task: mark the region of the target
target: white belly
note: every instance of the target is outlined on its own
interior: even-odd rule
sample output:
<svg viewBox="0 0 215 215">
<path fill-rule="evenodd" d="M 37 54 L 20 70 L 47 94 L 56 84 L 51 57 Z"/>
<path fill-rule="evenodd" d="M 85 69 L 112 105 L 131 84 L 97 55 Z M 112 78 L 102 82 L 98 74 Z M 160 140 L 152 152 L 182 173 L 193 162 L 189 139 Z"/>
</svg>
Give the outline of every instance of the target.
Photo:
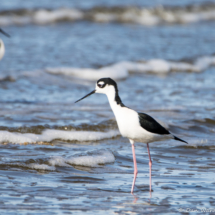
<svg viewBox="0 0 215 215">
<path fill-rule="evenodd" d="M 171 139 L 172 139 L 172 135 L 162 135 L 156 134 L 149 132 L 140 126 L 139 120 L 138 113 L 135 111 L 125 107 L 119 107 L 119 106 L 114 108 L 114 112 L 119 129 L 120 132 L 122 136 L 126 137 L 136 142 L 140 142 L 147 143 L 164 140 Z"/>
</svg>

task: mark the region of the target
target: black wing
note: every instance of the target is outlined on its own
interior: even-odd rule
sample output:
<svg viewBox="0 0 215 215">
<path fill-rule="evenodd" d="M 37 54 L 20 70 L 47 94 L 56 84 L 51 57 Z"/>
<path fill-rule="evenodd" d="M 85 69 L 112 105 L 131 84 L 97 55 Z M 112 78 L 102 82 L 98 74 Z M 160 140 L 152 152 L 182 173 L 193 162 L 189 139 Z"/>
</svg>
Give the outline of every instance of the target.
<svg viewBox="0 0 215 215">
<path fill-rule="evenodd" d="M 150 116 L 144 113 L 138 113 L 139 119 L 140 124 L 142 128 L 143 128 L 149 132 L 157 134 L 164 135 L 170 134 L 171 133 L 162 126 L 154 119 Z"/>
</svg>

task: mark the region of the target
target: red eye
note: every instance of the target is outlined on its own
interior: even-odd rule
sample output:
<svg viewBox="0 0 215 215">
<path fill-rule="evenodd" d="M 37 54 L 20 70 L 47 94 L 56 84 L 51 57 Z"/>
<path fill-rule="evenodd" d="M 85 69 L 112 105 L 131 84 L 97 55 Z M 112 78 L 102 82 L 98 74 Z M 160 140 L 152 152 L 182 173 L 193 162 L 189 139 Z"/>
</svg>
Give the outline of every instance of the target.
<svg viewBox="0 0 215 215">
<path fill-rule="evenodd" d="M 97 84 L 99 85 L 97 86 L 101 88 L 103 85 L 101 84 Z"/>
</svg>

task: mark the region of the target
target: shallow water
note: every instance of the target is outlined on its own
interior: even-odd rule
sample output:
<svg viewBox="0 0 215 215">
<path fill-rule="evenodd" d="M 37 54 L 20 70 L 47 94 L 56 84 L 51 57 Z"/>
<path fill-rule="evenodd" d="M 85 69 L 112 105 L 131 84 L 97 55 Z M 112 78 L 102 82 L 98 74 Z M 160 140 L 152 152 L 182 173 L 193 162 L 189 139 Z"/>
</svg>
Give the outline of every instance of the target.
<svg viewBox="0 0 215 215">
<path fill-rule="evenodd" d="M 0 212 L 10 214 L 84 214 L 167 214 L 184 213 L 197 214 L 201 213 L 210 214 L 215 212 L 215 198 L 214 194 L 215 176 L 214 154 L 215 124 L 214 92 L 215 88 L 215 60 L 214 53 L 215 23 L 213 19 L 183 24 L 173 23 L 162 23 L 149 26 L 128 22 L 111 22 L 99 23 L 93 20 L 84 19 L 74 22 L 62 20 L 43 25 L 30 23 L 19 25 L 14 22 L 0 27 L 13 36 L 9 39 L 2 36 L 6 47 L 6 53 L 0 64 L 0 172 Z M 96 80 L 101 74 L 117 78 L 120 97 L 125 105 L 138 111 L 150 114 L 177 136 L 187 141 L 188 145 L 175 141 L 163 141 L 150 144 L 152 163 L 152 193 L 150 197 L 149 188 L 148 154 L 145 143 L 136 143 L 136 151 L 138 174 L 134 195 L 129 194 L 133 178 L 133 164 L 131 147 L 128 140 L 120 136 L 113 114 L 109 106 L 106 96 L 96 94 L 76 104 L 74 102 L 94 89 Z M 155 8 L 162 4 L 177 11 L 180 6 L 183 13 L 191 13 L 195 4 L 201 5 L 201 11 L 208 7 L 205 1 L 189 1 L 190 6 L 184 1 L 171 1 L 165 0 L 153 3 L 146 1 L 135 1 L 132 5 Z M 65 0 L 63 6 L 78 8 L 82 11 L 97 11 L 102 4 L 102 10 L 116 11 L 115 6 L 123 7 L 131 5 L 128 1 L 103 3 L 96 1 L 89 3 L 77 1 L 70 2 Z M 50 6 L 50 1 L 44 1 L 43 5 L 30 2 L 21 8 L 46 8 L 58 10 L 62 5 L 55 3 Z M 20 9 L 20 1 L 14 1 L 9 5 L 5 0 L 0 11 Z"/>
</svg>

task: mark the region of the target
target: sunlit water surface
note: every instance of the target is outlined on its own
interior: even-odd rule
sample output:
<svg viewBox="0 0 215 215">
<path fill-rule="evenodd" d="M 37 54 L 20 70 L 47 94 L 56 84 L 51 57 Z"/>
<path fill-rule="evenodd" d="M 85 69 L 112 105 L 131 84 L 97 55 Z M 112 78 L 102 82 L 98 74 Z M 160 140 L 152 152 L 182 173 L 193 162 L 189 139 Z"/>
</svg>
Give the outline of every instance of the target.
<svg viewBox="0 0 215 215">
<path fill-rule="evenodd" d="M 114 117 L 105 95 L 95 94 L 79 103 L 74 104 L 75 101 L 93 90 L 96 82 L 71 76 L 50 74 L 45 71 L 47 67 L 58 67 L 97 68 L 122 61 L 133 61 L 157 59 L 192 62 L 201 56 L 214 56 L 215 22 L 206 22 L 187 25 L 163 25 L 148 27 L 132 24 L 107 23 L 105 24 L 82 21 L 73 23 L 64 22 L 45 26 L 30 25 L 22 26 L 8 26 L 3 29 L 12 35 L 11 39 L 4 38 L 7 53 L 0 64 L 0 137 L 2 142 L 0 146 L 0 212 L 10 214 L 84 214 L 168 214 L 173 214 L 187 210 L 215 209 L 215 165 L 214 161 L 215 151 L 214 141 L 215 137 L 215 84 L 215 68 L 211 66 L 200 72 L 172 72 L 164 74 L 138 73 L 130 72 L 126 79 L 118 80 L 119 93 L 124 104 L 138 111 L 150 114 L 177 136 L 187 141 L 188 145 L 175 141 L 164 141 L 150 144 L 152 160 L 152 192 L 150 197 L 149 186 L 148 154 L 145 143 L 136 143 L 136 154 L 139 173 L 133 195 L 130 194 L 133 177 L 133 164 L 131 147 L 128 140 L 120 136 Z M 91 5 L 79 6 L 85 8 L 93 7 L 98 4 L 94 1 Z"/>
</svg>

